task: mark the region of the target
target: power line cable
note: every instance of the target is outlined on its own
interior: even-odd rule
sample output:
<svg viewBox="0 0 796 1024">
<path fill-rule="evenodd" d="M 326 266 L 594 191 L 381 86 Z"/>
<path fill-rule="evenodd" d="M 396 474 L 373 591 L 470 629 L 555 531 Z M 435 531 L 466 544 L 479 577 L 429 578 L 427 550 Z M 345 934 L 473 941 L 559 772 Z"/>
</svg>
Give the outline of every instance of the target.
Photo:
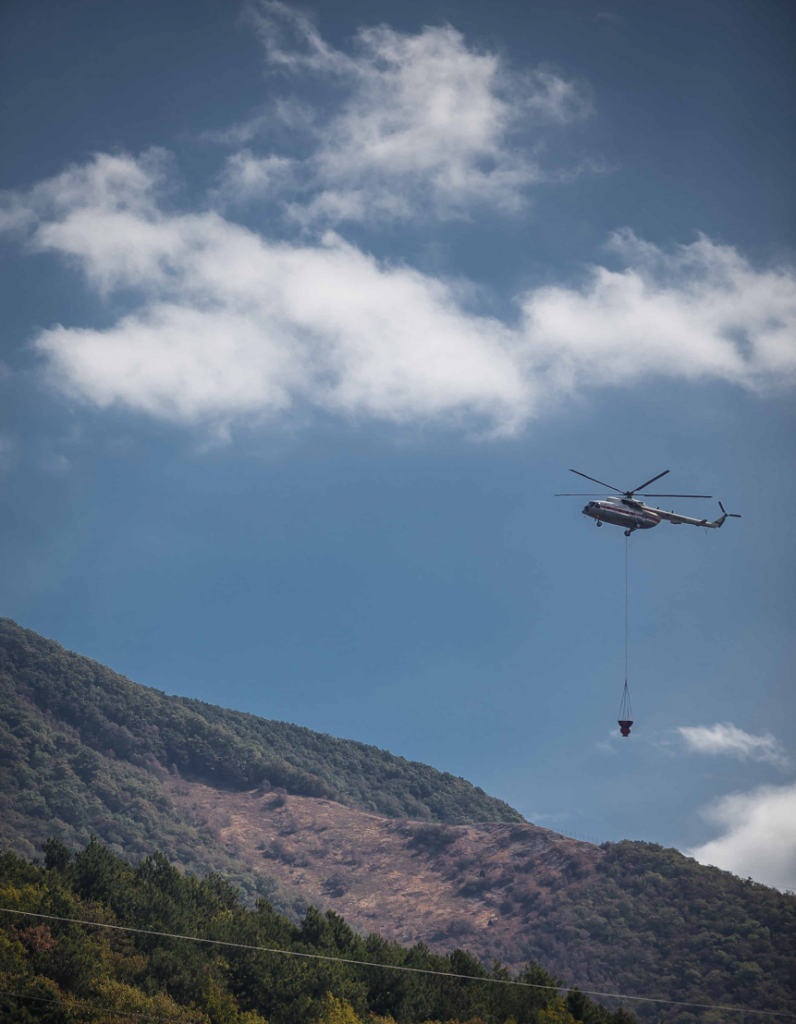
<svg viewBox="0 0 796 1024">
<path fill-rule="evenodd" d="M 560 992 L 579 992 L 584 995 L 605 998 L 614 998 L 673 1005 L 688 1006 L 711 1010 L 719 1010 L 796 1019 L 796 1013 L 752 1009 L 744 1007 L 697 1003 L 663 998 L 593 991 L 572 987 L 544 985 L 516 980 L 474 976 L 398 965 L 363 961 L 327 955 L 252 945 L 224 940 L 212 939 L 100 922 L 89 921 L 0 907 L 0 911 L 12 914 L 137 934 L 181 940 L 295 957 L 412 973 L 495 984 Z"/>
</svg>

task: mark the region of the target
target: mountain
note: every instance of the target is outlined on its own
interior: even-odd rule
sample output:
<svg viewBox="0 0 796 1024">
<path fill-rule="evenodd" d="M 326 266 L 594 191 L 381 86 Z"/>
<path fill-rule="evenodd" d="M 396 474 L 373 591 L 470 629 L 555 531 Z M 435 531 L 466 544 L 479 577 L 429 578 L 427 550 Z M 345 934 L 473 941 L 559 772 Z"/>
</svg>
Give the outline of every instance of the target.
<svg viewBox="0 0 796 1024">
<path fill-rule="evenodd" d="M 213 838 L 197 830 L 195 821 L 175 806 L 170 783 L 183 776 L 227 792 L 280 789 L 289 794 L 319 797 L 388 817 L 452 823 L 479 821 L 523 822 L 521 814 L 462 779 L 358 742 L 333 738 L 301 727 L 219 707 L 142 686 L 7 619 L 0 619 L 0 844 L 30 856 L 50 834 L 71 843 L 85 843 L 93 832 L 132 859 L 151 852 L 158 847 L 192 870 L 228 869 L 240 882 L 252 884 L 216 855 Z"/>
<path fill-rule="evenodd" d="M 598 846 L 570 839 L 524 821 L 516 811 L 460 779 L 367 746 L 161 693 L 134 683 L 5 619 L 0 622 L 0 845 L 31 858 L 51 835 L 75 848 L 95 834 L 129 862 L 162 849 L 179 868 L 202 875 L 215 870 L 241 886 L 249 903 L 263 895 L 297 921 L 309 903 L 342 913 L 354 928 L 406 944 L 423 942 L 439 953 L 460 944 L 486 964 L 494 957 L 516 970 L 532 959 L 580 988 L 773 1011 L 792 1005 L 796 991 L 796 899 L 651 844 L 628 842 Z M 641 1019 L 659 1020 L 660 1004 L 632 1004 Z M 676 1017 L 685 1024 L 699 1011 L 683 1006 Z"/>
</svg>

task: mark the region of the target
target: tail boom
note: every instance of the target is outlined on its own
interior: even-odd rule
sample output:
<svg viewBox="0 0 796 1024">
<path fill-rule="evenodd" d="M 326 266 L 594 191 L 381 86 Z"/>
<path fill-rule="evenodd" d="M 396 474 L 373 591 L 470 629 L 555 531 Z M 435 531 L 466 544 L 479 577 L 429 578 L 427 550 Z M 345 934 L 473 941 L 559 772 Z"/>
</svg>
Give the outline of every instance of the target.
<svg viewBox="0 0 796 1024">
<path fill-rule="evenodd" d="M 723 514 L 713 522 L 706 519 L 697 519 L 672 512 L 668 512 L 660 509 L 649 509 L 649 511 L 654 512 L 660 517 L 670 522 L 674 525 L 686 524 L 690 525 L 699 526 L 711 529 L 716 529 L 720 528 L 728 517 L 741 518 L 739 514 L 726 513 L 723 506 L 719 503 Z"/>
</svg>

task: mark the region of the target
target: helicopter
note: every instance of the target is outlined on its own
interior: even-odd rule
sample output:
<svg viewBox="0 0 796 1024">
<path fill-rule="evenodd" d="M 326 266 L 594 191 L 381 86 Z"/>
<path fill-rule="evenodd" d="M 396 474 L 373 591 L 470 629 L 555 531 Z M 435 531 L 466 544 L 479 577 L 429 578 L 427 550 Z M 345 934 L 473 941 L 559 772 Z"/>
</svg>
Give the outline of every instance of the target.
<svg viewBox="0 0 796 1024">
<path fill-rule="evenodd" d="M 581 513 L 594 519 L 599 528 L 604 522 L 625 528 L 625 536 L 629 537 L 634 531 L 650 529 L 658 525 L 664 519 L 675 525 L 686 524 L 714 529 L 720 528 L 728 517 L 741 518 L 739 514 L 727 513 L 719 500 L 722 516 L 715 520 L 698 519 L 648 506 L 637 497 L 711 498 L 707 495 L 663 494 L 643 492 L 643 488 L 653 483 L 670 472 L 666 470 L 632 490 L 623 491 L 571 468 L 573 473 L 618 493 L 596 501 L 589 501 Z M 557 496 L 599 497 L 601 495 L 566 493 Z"/>
</svg>

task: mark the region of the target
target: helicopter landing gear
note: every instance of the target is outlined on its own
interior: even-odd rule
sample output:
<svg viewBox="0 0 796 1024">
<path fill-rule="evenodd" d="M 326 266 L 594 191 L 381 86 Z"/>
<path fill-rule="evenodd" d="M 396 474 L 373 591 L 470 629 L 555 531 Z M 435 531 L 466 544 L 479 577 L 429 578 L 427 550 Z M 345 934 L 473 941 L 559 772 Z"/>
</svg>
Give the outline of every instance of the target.
<svg viewBox="0 0 796 1024">
<path fill-rule="evenodd" d="M 602 525 L 601 519 L 600 521 L 599 518 L 596 522 L 597 527 L 601 527 Z"/>
<path fill-rule="evenodd" d="M 629 529 L 626 529 L 624 532 L 626 537 L 630 537 L 633 530 Z"/>
</svg>

